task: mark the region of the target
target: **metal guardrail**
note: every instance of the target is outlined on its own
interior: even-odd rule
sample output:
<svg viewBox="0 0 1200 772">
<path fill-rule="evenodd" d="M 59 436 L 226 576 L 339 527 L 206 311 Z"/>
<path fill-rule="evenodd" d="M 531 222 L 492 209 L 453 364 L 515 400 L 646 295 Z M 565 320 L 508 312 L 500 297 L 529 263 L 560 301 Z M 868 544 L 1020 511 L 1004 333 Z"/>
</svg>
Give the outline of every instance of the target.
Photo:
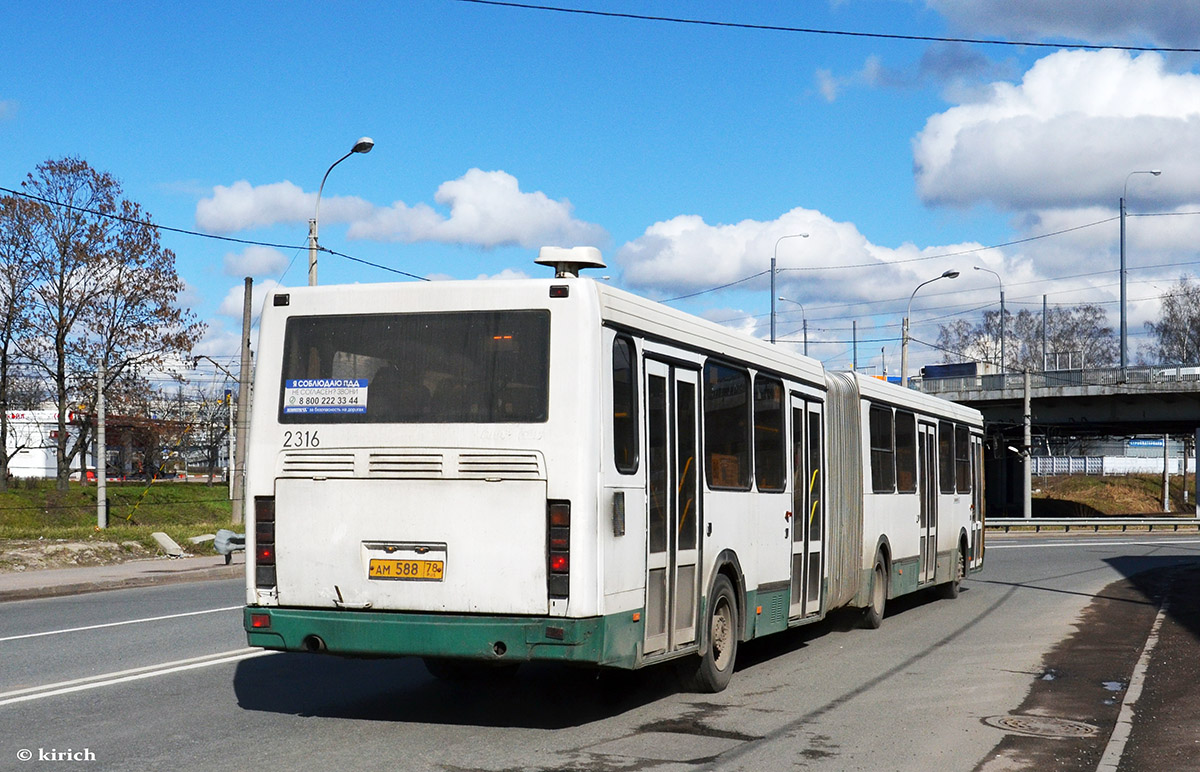
<svg viewBox="0 0 1200 772">
<path fill-rule="evenodd" d="M 1096 532 L 1103 528 L 1114 528 L 1119 527 L 1123 532 L 1129 528 L 1144 528 L 1151 532 L 1156 528 L 1171 528 L 1176 532 L 1180 528 L 1200 530 L 1200 518 L 1176 517 L 1106 517 L 1096 518 L 987 518 L 984 525 L 990 529 L 1003 528 L 1006 533 L 1012 528 L 1032 528 L 1038 533 L 1044 528 L 1057 528 L 1069 532 L 1072 528 L 1091 529 Z"/>
</svg>

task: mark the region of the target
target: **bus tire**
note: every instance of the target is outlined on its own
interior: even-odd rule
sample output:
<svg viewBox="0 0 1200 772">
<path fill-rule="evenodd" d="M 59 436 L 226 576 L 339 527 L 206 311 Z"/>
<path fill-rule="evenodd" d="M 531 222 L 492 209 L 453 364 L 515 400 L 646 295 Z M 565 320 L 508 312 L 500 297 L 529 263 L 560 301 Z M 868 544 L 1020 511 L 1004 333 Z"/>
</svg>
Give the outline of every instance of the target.
<svg viewBox="0 0 1200 772">
<path fill-rule="evenodd" d="M 686 685 L 695 691 L 709 693 L 719 692 L 726 688 L 731 679 L 735 667 L 739 633 L 739 621 L 738 606 L 733 588 L 727 577 L 720 575 L 715 580 L 706 618 L 707 645 L 703 654 L 689 669 Z"/>
<path fill-rule="evenodd" d="M 888 576 L 886 567 L 882 556 L 878 554 L 872 573 L 868 607 L 864 609 L 863 620 L 864 626 L 870 629 L 877 629 L 881 626 L 885 611 L 888 589 Z"/>
<path fill-rule="evenodd" d="M 941 598 L 951 600 L 957 598 L 960 593 L 960 586 L 965 574 L 965 554 L 960 554 L 957 549 L 953 561 L 953 566 L 954 576 L 950 581 L 939 585 L 939 594 Z"/>
</svg>

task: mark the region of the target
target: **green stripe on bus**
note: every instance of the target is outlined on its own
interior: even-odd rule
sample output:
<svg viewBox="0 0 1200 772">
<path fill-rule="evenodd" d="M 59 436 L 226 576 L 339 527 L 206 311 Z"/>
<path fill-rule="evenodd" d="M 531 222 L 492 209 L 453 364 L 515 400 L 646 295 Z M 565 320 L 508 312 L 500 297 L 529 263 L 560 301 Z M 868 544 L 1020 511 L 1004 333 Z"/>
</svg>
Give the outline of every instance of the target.
<svg viewBox="0 0 1200 772">
<path fill-rule="evenodd" d="M 553 661 L 584 663 L 626 668 L 635 668 L 644 635 L 642 614 L 636 611 L 582 619 L 491 616 L 460 616 L 398 612 L 381 612 L 245 607 L 244 620 L 249 645 L 288 651 L 312 651 L 318 637 L 328 653 L 345 655 L 457 657 L 498 662 Z M 251 615 L 269 614 L 270 626 L 251 627 Z"/>
</svg>

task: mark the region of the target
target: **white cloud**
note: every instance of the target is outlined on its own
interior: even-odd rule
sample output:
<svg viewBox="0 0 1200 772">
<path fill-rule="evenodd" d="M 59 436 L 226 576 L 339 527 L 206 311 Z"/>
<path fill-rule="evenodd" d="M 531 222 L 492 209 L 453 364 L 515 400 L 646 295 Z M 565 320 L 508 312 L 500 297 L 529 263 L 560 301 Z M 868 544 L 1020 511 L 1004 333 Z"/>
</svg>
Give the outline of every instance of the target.
<svg viewBox="0 0 1200 772">
<path fill-rule="evenodd" d="M 203 199 L 197 204 L 196 221 L 200 228 L 220 233 L 225 233 L 283 223 L 305 222 L 315 215 L 316 193 L 308 193 L 289 181 L 255 186 L 242 179 L 229 186 L 214 186 L 212 197 Z M 357 197 L 330 196 L 321 198 L 321 222 L 347 222 L 369 215 L 373 208 L 371 204 Z"/>
<path fill-rule="evenodd" d="M 826 69 L 818 69 L 815 74 L 818 90 L 822 96 L 826 101 L 831 103 L 836 100 L 840 87 L 840 83 L 830 70 Z"/>
<path fill-rule="evenodd" d="M 872 87 L 880 85 L 884 82 L 894 80 L 893 74 L 886 71 L 879 56 L 871 55 L 865 60 L 862 69 L 847 76 L 839 77 L 827 69 L 818 69 L 815 74 L 818 91 L 827 102 L 834 102 L 844 88 L 861 85 Z"/>
<path fill-rule="evenodd" d="M 240 320 L 243 314 L 244 296 L 244 284 L 239 284 L 230 288 L 216 312 L 220 315 L 235 318 Z M 252 318 L 257 318 L 261 313 L 265 298 L 276 290 L 284 287 L 277 280 L 267 279 L 255 282 L 252 288 Z"/>
<path fill-rule="evenodd" d="M 1088 0 L 1084 2 L 1064 2 L 1060 0 L 1026 0 L 1016 3 L 1011 0 L 926 0 L 926 4 L 943 15 L 958 30 L 974 34 L 1033 40 L 1067 37 L 1071 39 L 1104 43 L 1150 40 L 1177 47 L 1193 46 L 1200 31 L 1200 7 L 1192 0 Z"/>
<path fill-rule="evenodd" d="M 641 237 L 622 246 L 614 260 L 622 267 L 624 284 L 637 289 L 660 294 L 682 294 L 735 282 L 760 273 L 756 279 L 735 285 L 743 289 L 766 290 L 768 286 L 771 256 L 778 255 L 777 292 L 802 302 L 841 303 L 872 302 L 897 295 L 897 288 L 910 287 L 944 270 L 983 260 L 989 253 L 937 260 L 938 255 L 979 248 L 978 243 L 920 249 L 912 245 L 890 248 L 873 244 L 852 224 L 833 220 L 819 212 L 797 208 L 770 222 L 747 220 L 734 224 L 708 224 L 699 216 L 685 215 L 652 225 Z M 781 238 L 803 233 L 809 238 Z"/>
<path fill-rule="evenodd" d="M 227 275 L 236 276 L 250 276 L 254 277 L 282 275 L 289 265 L 289 260 L 285 255 L 274 248 L 254 245 L 248 247 L 241 253 L 227 253 L 224 258 L 224 271 Z"/>
<path fill-rule="evenodd" d="M 18 103 L 13 100 L 0 100 L 0 121 L 15 119 L 18 109 Z"/>
<path fill-rule="evenodd" d="M 484 274 L 480 274 L 475 278 L 478 280 L 517 280 L 530 278 L 528 274 L 523 271 L 511 268 L 506 268 L 500 272 L 492 275 Z"/>
<path fill-rule="evenodd" d="M 521 191 L 516 177 L 502 171 L 485 172 L 474 167 L 460 178 L 441 184 L 434 197 L 435 202 L 450 209 L 448 218 L 425 204 L 409 205 L 399 202 L 385 209 L 377 209 L 367 220 L 354 223 L 349 230 L 349 237 L 408 242 L 427 241 L 493 247 L 515 245 L 531 248 L 547 244 L 570 246 L 607 242 L 607 234 L 599 226 L 574 219 L 573 208 L 568 200 L 553 200 L 540 191 L 529 193 Z"/>
<path fill-rule="evenodd" d="M 350 223 L 348 237 L 383 241 L 430 242 L 473 245 L 487 248 L 514 245 L 532 248 L 548 244 L 567 246 L 607 243 L 608 235 L 602 227 L 573 218 L 571 203 L 567 199 L 553 200 L 543 192 L 522 192 L 516 178 L 502 171 L 470 170 L 459 179 L 443 182 L 434 195 L 435 203 L 448 209 L 448 216 L 426 203 L 407 204 L 401 201 L 387 207 L 376 206 L 356 197 L 322 198 L 320 221 Z M 289 222 L 302 222 L 312 217 L 316 202 L 315 193 L 307 193 L 289 181 L 255 186 L 244 180 L 230 186 L 214 186 L 212 196 L 197 203 L 196 224 L 209 231 L 228 232 Z"/>
<path fill-rule="evenodd" d="M 1056 208 L 1095 204 L 1115 205 L 1129 170 L 1163 168 L 1164 175 L 1152 184 L 1139 184 L 1138 194 L 1143 200 L 1182 203 L 1195 194 L 1193 181 L 1200 173 L 1200 75 L 1167 73 L 1162 56 L 1149 53 L 1134 57 L 1122 51 L 1060 51 L 1037 62 L 1018 84 L 996 82 L 975 102 L 959 105 L 930 118 L 913 143 L 918 190 L 925 203 L 965 206 L 986 202 L 1002 209 Z"/>
</svg>

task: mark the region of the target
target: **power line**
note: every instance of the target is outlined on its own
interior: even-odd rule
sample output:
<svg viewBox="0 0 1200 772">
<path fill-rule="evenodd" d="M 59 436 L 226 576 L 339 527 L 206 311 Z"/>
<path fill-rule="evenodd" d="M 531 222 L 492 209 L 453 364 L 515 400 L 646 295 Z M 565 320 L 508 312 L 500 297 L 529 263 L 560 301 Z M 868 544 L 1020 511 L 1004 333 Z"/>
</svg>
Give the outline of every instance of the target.
<svg viewBox="0 0 1200 772">
<path fill-rule="evenodd" d="M 1119 220 L 1119 216 L 1105 219 L 1048 233 L 1024 238 L 989 246 L 984 246 L 958 251 L 884 262 L 865 263 L 836 266 L 816 266 L 779 268 L 778 271 L 802 271 L 833 270 L 845 268 L 854 268 L 886 266 L 954 257 L 1017 245 L 1031 242 L 1097 226 Z"/>
<path fill-rule="evenodd" d="M 667 303 L 690 298 L 728 288 L 751 280 L 768 273 L 770 269 L 767 269 L 746 277 L 715 287 L 684 295 L 666 299 L 660 302 Z"/>
<path fill-rule="evenodd" d="M 0 186 L 1 192 L 46 204 L 127 223 L 179 234 L 246 245 L 267 247 L 285 250 L 306 250 L 307 246 L 290 245 L 231 237 L 163 225 L 152 222 L 57 201 Z M 318 251 L 418 280 L 429 281 L 429 279 L 411 273 L 332 250 L 318 245 Z"/>
<path fill-rule="evenodd" d="M 837 265 L 776 268 L 777 272 L 792 271 L 819 271 L 864 268 L 874 268 L 960 256 L 1027 243 L 1043 239 L 1054 237 L 1115 221 L 1120 217 L 1114 217 L 1033 236 L 992 245 L 951 252 L 884 262 L 879 261 L 868 263 Z M 690 298 L 717 291 L 746 282 L 770 272 L 768 269 L 729 283 L 688 294 L 663 300 L 662 302 L 667 303 Z M 461 0 L 468 2 L 475 0 Z"/>
<path fill-rule="evenodd" d="M 762 31 L 859 38 L 922 42 L 957 43 L 1017 47 L 1098 50 L 1116 50 L 1140 52 L 1167 52 L 1198 53 L 1200 49 L 1123 45 L 1071 44 L 980 38 L 968 38 L 854 31 L 733 22 L 681 17 L 673 17 L 572 8 L 539 4 L 512 2 L 504 0 L 457 0 L 461 2 L 482 5 L 600 17 Z"/>
</svg>

